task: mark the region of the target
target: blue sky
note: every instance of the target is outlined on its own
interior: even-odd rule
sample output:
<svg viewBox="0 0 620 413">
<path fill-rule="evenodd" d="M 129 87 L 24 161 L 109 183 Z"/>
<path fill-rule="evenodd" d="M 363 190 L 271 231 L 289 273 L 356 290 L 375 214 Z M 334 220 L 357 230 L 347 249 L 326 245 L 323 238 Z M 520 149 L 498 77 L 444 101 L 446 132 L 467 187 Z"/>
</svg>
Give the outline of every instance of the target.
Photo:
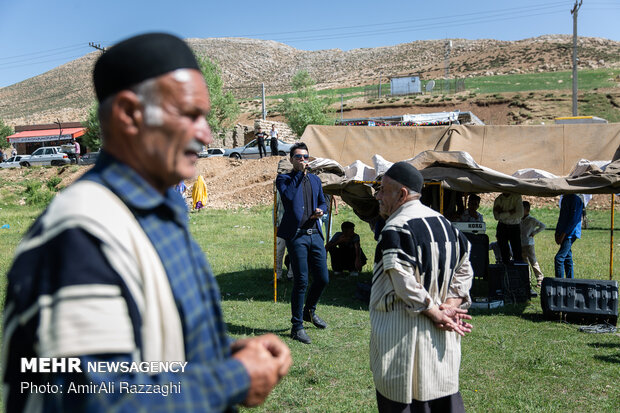
<svg viewBox="0 0 620 413">
<path fill-rule="evenodd" d="M 345 50 L 392 45 L 419 40 L 450 38 L 516 40 L 547 34 L 572 34 L 572 18 L 570 12 L 575 0 L 523 0 L 519 1 L 495 0 L 454 1 L 450 0 L 422 1 L 409 0 L 379 1 L 333 1 L 315 0 L 311 2 L 243 0 L 213 1 L 112 0 L 100 1 L 76 0 L 0 0 L 0 88 L 40 74 L 93 51 L 87 44 L 92 42 L 107 46 L 132 35 L 148 31 L 167 31 L 185 38 L 244 37 L 278 41 L 302 50 L 339 49 Z M 579 35 L 601 37 L 620 41 L 620 0 L 584 0 L 579 13 Z"/>
</svg>

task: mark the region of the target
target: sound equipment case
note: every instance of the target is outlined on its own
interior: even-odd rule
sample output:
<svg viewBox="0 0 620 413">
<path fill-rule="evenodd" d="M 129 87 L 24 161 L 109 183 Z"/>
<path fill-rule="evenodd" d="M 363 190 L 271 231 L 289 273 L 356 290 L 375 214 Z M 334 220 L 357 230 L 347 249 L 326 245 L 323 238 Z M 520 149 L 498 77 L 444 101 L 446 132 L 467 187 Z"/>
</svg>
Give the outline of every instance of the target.
<svg viewBox="0 0 620 413">
<path fill-rule="evenodd" d="M 555 318 L 560 312 L 572 318 L 580 318 L 590 320 L 604 321 L 613 325 L 617 325 L 618 309 L 618 281 L 612 281 L 585 279 L 555 278 L 547 277 L 543 279 L 541 291 L 541 304 L 543 312 L 546 318 Z"/>
<path fill-rule="evenodd" d="M 528 264 L 522 263 L 508 264 L 510 265 L 496 264 L 492 264 L 488 266 L 489 282 L 489 295 L 498 298 L 503 298 L 506 303 L 521 303 L 526 302 L 530 299 L 531 293 L 531 288 L 529 278 L 529 269 Z"/>
</svg>

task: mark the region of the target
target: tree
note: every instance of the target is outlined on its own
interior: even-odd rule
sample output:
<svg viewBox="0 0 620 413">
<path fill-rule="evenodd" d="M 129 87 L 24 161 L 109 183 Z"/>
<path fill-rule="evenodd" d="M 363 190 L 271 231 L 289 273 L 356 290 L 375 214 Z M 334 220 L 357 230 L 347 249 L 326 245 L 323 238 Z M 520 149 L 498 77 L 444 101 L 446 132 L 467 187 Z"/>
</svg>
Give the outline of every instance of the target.
<svg viewBox="0 0 620 413">
<path fill-rule="evenodd" d="M 88 114 L 87 121 L 81 124 L 86 128 L 85 134 L 81 137 L 82 143 L 92 151 L 96 151 L 100 149 L 101 145 L 101 131 L 98 116 L 98 103 L 94 101 L 89 109 Z"/>
<path fill-rule="evenodd" d="M 308 124 L 323 125 L 333 124 L 333 119 L 330 115 L 333 110 L 329 108 L 333 102 L 333 98 L 320 98 L 314 86 L 316 84 L 307 71 L 299 71 L 293 77 L 291 81 L 291 86 L 295 92 L 293 97 L 285 97 L 283 105 L 283 112 L 291 129 L 300 137 Z"/>
<path fill-rule="evenodd" d="M 240 107 L 231 92 L 223 93 L 222 87 L 221 70 L 218 64 L 207 57 L 199 57 L 198 60 L 201 71 L 209 90 L 211 105 L 211 112 L 206 118 L 213 132 L 218 133 L 233 127 L 236 120 L 240 113 Z"/>
<path fill-rule="evenodd" d="M 5 123 L 4 121 L 0 119 L 0 149 L 4 149 L 9 147 L 10 145 L 6 138 L 11 135 L 15 133 L 14 132 L 13 128 Z"/>
</svg>

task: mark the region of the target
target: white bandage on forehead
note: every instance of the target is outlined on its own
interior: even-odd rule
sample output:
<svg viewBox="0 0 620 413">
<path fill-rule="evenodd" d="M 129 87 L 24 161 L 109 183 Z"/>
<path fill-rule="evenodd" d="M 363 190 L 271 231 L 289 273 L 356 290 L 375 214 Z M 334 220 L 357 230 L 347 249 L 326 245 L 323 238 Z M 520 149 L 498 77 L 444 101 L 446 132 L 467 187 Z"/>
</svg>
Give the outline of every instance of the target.
<svg viewBox="0 0 620 413">
<path fill-rule="evenodd" d="M 178 69 L 172 72 L 172 74 L 173 78 L 177 81 L 183 83 L 189 82 L 191 79 L 190 71 L 187 69 Z"/>
</svg>

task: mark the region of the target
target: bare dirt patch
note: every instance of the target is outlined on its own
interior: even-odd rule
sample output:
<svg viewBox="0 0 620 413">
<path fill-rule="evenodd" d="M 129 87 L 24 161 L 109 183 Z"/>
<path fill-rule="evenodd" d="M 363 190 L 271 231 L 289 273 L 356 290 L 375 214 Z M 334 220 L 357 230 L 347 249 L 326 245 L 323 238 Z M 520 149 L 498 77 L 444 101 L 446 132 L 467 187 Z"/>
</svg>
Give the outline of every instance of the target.
<svg viewBox="0 0 620 413">
<path fill-rule="evenodd" d="M 208 191 L 207 208 L 224 209 L 246 208 L 264 205 L 271 205 L 273 201 L 274 181 L 277 175 L 277 167 L 280 157 L 270 157 L 253 160 L 237 160 L 221 157 L 198 159 L 197 169 L 199 175 L 203 175 Z M 0 169 L 0 182 L 9 183 L 10 191 L 23 191 L 23 187 L 15 184 L 28 180 L 37 180 L 45 183 L 54 176 L 62 177 L 61 185 L 66 187 L 88 171 L 93 166 L 78 166 L 72 165 L 63 167 L 41 167 L 14 169 Z M 530 201 L 533 207 L 557 207 L 559 197 L 536 197 L 524 196 L 523 199 Z M 610 195 L 595 195 L 588 205 L 588 209 L 594 210 L 611 208 Z M 495 198 L 498 194 L 481 194 L 483 206 L 492 206 Z M 197 178 L 193 178 L 185 181 L 188 188 L 187 195 L 191 197 L 191 189 Z M 616 208 L 620 203 L 620 198 L 616 196 Z"/>
</svg>

